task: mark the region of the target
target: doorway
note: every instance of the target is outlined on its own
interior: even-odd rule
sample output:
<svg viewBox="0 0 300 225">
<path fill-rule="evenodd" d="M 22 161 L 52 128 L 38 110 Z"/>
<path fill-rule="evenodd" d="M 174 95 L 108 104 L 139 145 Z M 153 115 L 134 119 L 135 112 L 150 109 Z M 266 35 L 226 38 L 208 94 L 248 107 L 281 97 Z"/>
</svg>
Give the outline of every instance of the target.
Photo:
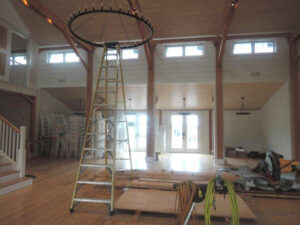
<svg viewBox="0 0 300 225">
<path fill-rule="evenodd" d="M 199 117 L 197 114 L 187 113 L 177 113 L 179 114 L 175 114 L 171 115 L 171 123 L 170 130 L 171 128 L 170 137 L 170 152 L 177 153 L 194 153 L 199 152 Z"/>
</svg>

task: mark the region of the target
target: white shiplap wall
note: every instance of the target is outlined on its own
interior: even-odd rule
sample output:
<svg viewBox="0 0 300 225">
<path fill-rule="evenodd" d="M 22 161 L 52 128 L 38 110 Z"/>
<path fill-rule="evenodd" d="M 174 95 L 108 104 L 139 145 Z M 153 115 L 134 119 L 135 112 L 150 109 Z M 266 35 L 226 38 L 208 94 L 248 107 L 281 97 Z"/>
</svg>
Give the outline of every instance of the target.
<svg viewBox="0 0 300 225">
<path fill-rule="evenodd" d="M 227 147 L 236 147 L 241 146 L 247 151 L 257 151 L 262 152 L 262 138 L 261 123 L 261 119 L 262 119 L 260 110 L 254 110 L 248 111 L 252 114 L 242 116 L 236 114 L 236 111 L 232 110 L 224 110 L 224 145 Z"/>
<path fill-rule="evenodd" d="M 256 82 L 279 81 L 286 81 L 289 76 L 289 61 L 288 44 L 286 40 L 282 38 L 275 38 L 266 40 L 275 40 L 277 47 L 276 54 L 242 55 L 237 56 L 232 54 L 232 45 L 234 41 L 229 41 L 225 50 L 223 70 L 224 70 L 224 82 Z M 166 58 L 164 54 L 165 47 L 170 45 L 162 44 L 156 46 L 155 53 L 155 62 L 154 66 L 155 72 L 155 82 L 158 84 L 185 84 L 190 83 L 213 82 L 215 78 L 215 49 L 212 42 L 200 42 L 204 47 L 204 56 L 198 57 L 190 57 Z M 85 78 L 86 74 L 84 67 L 80 63 L 68 64 L 55 64 L 51 65 L 47 64 L 47 56 L 48 52 L 42 52 L 40 55 L 40 61 L 39 86 L 44 88 L 51 87 L 71 87 L 86 86 Z M 123 66 L 125 79 L 125 83 L 129 85 L 134 84 L 145 84 L 147 81 L 147 61 L 144 52 L 143 47 L 139 47 L 139 60 L 123 60 Z M 96 76 L 99 66 L 99 61 L 102 51 L 98 49 L 95 54 L 94 59 L 94 76 Z M 251 72 L 259 72 L 260 76 L 252 76 Z M 65 79 L 65 82 L 59 82 L 59 79 Z M 185 45 L 192 43 L 182 43 Z"/>
<path fill-rule="evenodd" d="M 289 98 L 289 86 L 288 82 L 282 86 L 274 95 L 262 109 L 262 121 L 263 151 L 274 151 L 283 155 L 287 159 L 291 159 L 292 157 L 291 129 L 290 105 Z"/>
</svg>

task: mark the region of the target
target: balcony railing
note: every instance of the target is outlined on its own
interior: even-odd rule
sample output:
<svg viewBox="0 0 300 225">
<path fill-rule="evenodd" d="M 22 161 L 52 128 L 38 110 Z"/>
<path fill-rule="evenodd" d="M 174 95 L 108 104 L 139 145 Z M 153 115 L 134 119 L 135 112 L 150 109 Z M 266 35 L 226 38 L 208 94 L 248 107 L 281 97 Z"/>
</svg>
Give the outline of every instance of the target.
<svg viewBox="0 0 300 225">
<path fill-rule="evenodd" d="M 27 87 L 27 66 L 26 64 L 22 64 L 17 62 L 13 60 L 10 60 L 10 83 L 15 85 L 23 87 Z"/>
</svg>

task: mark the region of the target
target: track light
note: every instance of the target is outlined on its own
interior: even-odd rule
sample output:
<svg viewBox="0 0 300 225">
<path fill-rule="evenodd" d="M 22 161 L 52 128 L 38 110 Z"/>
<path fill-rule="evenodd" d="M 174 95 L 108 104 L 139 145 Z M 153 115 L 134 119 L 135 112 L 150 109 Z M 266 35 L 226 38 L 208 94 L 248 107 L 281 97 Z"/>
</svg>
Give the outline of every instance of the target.
<svg viewBox="0 0 300 225">
<path fill-rule="evenodd" d="M 53 22 L 51 18 L 46 18 L 46 19 L 49 24 L 53 24 Z"/>
<path fill-rule="evenodd" d="M 22 0 L 22 3 L 27 6 L 29 6 L 29 4 L 27 0 Z"/>
</svg>

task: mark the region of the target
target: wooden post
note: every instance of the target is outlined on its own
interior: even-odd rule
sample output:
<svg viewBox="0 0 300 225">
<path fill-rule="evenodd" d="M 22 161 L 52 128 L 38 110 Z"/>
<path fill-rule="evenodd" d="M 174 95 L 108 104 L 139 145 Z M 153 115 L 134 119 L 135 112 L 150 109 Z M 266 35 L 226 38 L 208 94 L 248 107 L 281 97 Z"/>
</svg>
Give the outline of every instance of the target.
<svg viewBox="0 0 300 225">
<path fill-rule="evenodd" d="M 86 85 L 86 121 L 86 125 L 88 124 L 90 109 L 91 109 L 91 105 L 93 89 L 93 84 L 92 86 L 93 80 L 93 52 L 89 51 L 88 52 L 87 70 Z"/>
<path fill-rule="evenodd" d="M 38 97 L 34 96 L 32 97 L 32 101 L 30 105 L 30 121 L 29 136 L 29 140 L 32 141 L 35 139 L 36 124 L 37 120 L 36 122 L 37 114 L 36 116 L 37 112 L 37 98 Z"/>
<path fill-rule="evenodd" d="M 21 126 L 20 131 L 21 131 L 20 136 L 20 147 L 17 153 L 17 169 L 20 171 L 19 176 L 19 177 L 23 177 L 25 176 L 26 160 L 26 128 L 25 126 Z"/>
<path fill-rule="evenodd" d="M 223 104 L 223 85 L 222 68 L 222 64 L 217 62 L 216 67 L 216 71 L 215 92 L 215 140 L 215 145 L 214 143 L 215 151 L 215 159 L 216 163 L 224 163 L 224 131 Z M 216 47 L 216 54 L 218 51 L 218 47 Z M 215 56 L 218 57 L 218 55 Z"/>
<path fill-rule="evenodd" d="M 146 160 L 149 161 L 154 161 L 155 157 L 154 158 L 155 150 L 155 93 L 154 74 L 154 70 L 153 61 L 152 59 L 152 63 L 148 65 L 148 72 L 147 93 L 147 145 Z"/>
<path fill-rule="evenodd" d="M 291 118 L 291 125 L 292 133 L 291 131 L 292 145 L 292 155 L 293 159 L 298 160 L 300 160 L 300 104 L 299 99 L 300 95 L 299 84 L 299 80 L 297 68 L 297 62 L 296 58 L 297 54 L 297 46 L 296 41 L 292 41 L 289 43 L 290 49 L 290 94 L 291 102 L 290 100 Z"/>
<path fill-rule="evenodd" d="M 213 149 L 213 125 L 212 114 L 212 110 L 209 110 L 209 152 L 210 154 Z"/>
</svg>

